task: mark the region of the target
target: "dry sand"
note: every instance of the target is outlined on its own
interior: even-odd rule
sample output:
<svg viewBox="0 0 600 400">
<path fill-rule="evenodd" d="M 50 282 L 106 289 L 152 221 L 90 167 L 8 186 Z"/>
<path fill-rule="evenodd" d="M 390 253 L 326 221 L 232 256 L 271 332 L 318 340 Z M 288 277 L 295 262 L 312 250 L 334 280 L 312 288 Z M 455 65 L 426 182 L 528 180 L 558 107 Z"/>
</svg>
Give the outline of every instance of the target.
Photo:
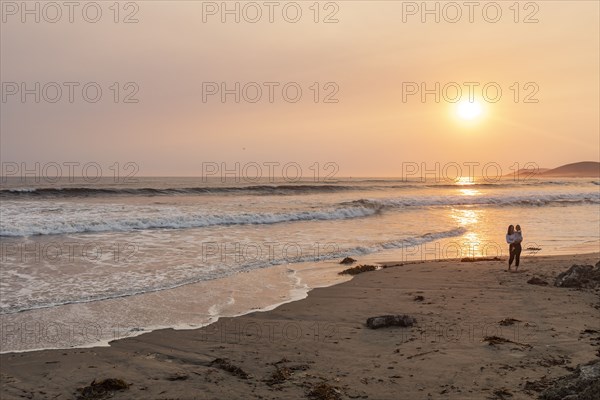
<svg viewBox="0 0 600 400">
<path fill-rule="evenodd" d="M 597 289 L 567 289 L 552 286 L 554 277 L 574 264 L 597 264 L 600 254 L 526 258 L 519 273 L 507 273 L 504 261 L 467 262 L 449 261 L 402 265 L 363 273 L 344 283 L 311 291 L 306 299 L 286 304 L 267 312 L 258 312 L 235 318 L 223 318 L 214 324 L 201 329 L 180 331 L 162 330 L 112 342 L 110 347 L 0 354 L 1 399 L 77 399 L 77 389 L 107 378 L 118 378 L 131 385 L 126 389 L 109 393 L 116 399 L 286 399 L 305 398 L 318 387 L 332 398 L 407 399 L 532 399 L 540 395 L 532 383 L 565 375 L 577 365 L 597 359 L 600 340 L 600 303 Z M 411 328 L 394 327 L 372 330 L 365 326 L 366 318 L 386 314 L 408 314 L 418 322 Z M 493 334 L 509 341 L 492 345 L 482 339 Z M 532 285 L 527 282 L 534 275 L 551 283 L 547 286 Z M 511 326 L 498 323 L 508 318 L 516 319 Z"/>
</svg>

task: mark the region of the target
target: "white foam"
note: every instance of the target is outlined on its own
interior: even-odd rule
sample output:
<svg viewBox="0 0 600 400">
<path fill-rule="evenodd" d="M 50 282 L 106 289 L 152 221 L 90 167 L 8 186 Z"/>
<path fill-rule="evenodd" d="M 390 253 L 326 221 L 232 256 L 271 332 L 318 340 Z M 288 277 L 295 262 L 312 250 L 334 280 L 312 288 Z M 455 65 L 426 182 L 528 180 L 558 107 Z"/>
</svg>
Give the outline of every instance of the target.
<svg viewBox="0 0 600 400">
<path fill-rule="evenodd" d="M 36 235 L 67 234 L 90 232 L 118 232 L 149 229 L 177 229 L 196 228 L 223 225 L 255 225 L 302 221 L 339 220 L 366 217 L 374 214 L 378 211 L 372 207 L 356 206 L 348 206 L 318 210 L 302 210 L 291 212 L 269 213 L 241 213 L 215 214 L 174 207 L 148 207 L 113 205 L 96 205 L 92 208 L 69 203 L 53 204 L 52 211 L 37 203 L 10 202 L 14 204 L 3 204 L 2 217 L 0 224 L 0 236 L 10 236 L 15 237 Z"/>
<path fill-rule="evenodd" d="M 450 230 L 366 245 L 357 246 L 320 254 L 311 253 L 293 258 L 268 258 L 219 268 L 220 259 L 214 260 L 217 264 L 207 264 L 200 268 L 192 264 L 171 268 L 156 270 L 151 273 L 141 273 L 124 269 L 116 271 L 112 269 L 109 276 L 103 275 L 79 275 L 76 281 L 70 282 L 70 278 L 52 281 L 36 278 L 29 279 L 29 285 L 35 285 L 35 297 L 15 296 L 16 292 L 4 297 L 11 306 L 0 308 L 0 314 L 10 314 L 28 310 L 46 308 L 69 304 L 82 303 L 119 298 L 172 289 L 204 281 L 226 277 L 237 273 L 259 269 L 277 265 L 306 263 L 337 259 L 341 256 L 364 255 L 386 250 L 418 245 L 445 238 L 459 236 L 467 232 L 463 227 Z M 211 315 L 221 314 L 219 309 L 213 309 Z M 82 284 L 87 280 L 90 284 Z"/>
</svg>

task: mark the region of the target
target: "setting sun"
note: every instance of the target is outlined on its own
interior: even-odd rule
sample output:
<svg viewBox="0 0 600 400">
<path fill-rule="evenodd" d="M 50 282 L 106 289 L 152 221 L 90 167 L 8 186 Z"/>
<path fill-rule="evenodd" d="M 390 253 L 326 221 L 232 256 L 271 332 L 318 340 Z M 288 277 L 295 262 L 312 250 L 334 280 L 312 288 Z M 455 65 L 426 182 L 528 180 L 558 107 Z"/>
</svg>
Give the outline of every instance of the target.
<svg viewBox="0 0 600 400">
<path fill-rule="evenodd" d="M 482 107 L 480 103 L 476 101 L 461 101 L 457 106 L 456 110 L 458 117 L 464 120 L 472 120 L 478 117 L 482 114 Z"/>
</svg>

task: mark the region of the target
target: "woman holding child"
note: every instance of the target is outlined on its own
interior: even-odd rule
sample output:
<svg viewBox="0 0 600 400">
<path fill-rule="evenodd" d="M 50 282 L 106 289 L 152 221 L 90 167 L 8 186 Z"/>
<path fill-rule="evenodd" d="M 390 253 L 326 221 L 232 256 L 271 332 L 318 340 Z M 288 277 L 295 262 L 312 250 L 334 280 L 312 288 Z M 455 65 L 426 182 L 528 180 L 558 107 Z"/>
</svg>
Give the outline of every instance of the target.
<svg viewBox="0 0 600 400">
<path fill-rule="evenodd" d="M 512 226 L 514 225 L 509 225 L 508 230 L 506 236 L 506 240 L 509 245 L 509 253 L 508 270 L 510 272 L 513 261 L 515 261 L 515 272 L 518 268 L 520 263 L 520 255 L 522 250 L 521 243 L 523 239 L 522 233 L 520 225 Z"/>
</svg>

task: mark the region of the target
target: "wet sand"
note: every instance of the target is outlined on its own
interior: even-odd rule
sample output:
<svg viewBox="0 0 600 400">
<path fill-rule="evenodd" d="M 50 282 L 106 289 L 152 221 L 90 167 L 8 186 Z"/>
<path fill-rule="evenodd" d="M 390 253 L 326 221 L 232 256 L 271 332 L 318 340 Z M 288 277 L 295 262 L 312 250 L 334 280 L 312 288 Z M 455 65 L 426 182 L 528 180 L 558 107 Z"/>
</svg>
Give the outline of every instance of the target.
<svg viewBox="0 0 600 400">
<path fill-rule="evenodd" d="M 110 392 L 114 399 L 264 399 L 302 398 L 319 393 L 324 396 L 312 398 L 435 399 L 537 398 L 536 382 L 565 375 L 578 365 L 597 359 L 600 340 L 600 303 L 598 289 L 570 289 L 553 287 L 554 277 L 574 264 L 597 264 L 600 255 L 596 254 L 548 257 L 534 256 L 524 257 L 520 272 L 507 273 L 505 261 L 460 262 L 447 261 L 412 264 L 386 263 L 389 267 L 355 276 L 352 280 L 331 287 L 313 289 L 305 299 L 282 305 L 270 311 L 253 313 L 233 318 L 222 318 L 212 325 L 192 330 L 161 330 L 112 342 L 110 347 L 0 354 L 1 399 L 77 399 L 78 389 L 107 378 L 122 379 L 129 388 Z M 365 326 L 367 318 L 386 314 L 405 314 L 417 319 L 413 327 L 392 327 L 373 330 Z M 531 285 L 526 282 L 534 276 L 551 283 L 546 286 Z M 502 341 L 493 345 L 483 339 L 495 335 Z"/>
</svg>

